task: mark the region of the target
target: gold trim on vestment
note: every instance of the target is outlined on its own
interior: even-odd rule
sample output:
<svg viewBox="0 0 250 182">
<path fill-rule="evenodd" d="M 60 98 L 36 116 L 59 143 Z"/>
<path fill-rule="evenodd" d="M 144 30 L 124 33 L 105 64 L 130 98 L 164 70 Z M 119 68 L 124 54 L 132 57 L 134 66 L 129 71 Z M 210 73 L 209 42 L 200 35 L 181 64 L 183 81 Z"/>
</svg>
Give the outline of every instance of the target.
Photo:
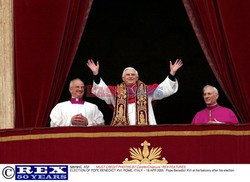
<svg viewBox="0 0 250 182">
<path fill-rule="evenodd" d="M 129 98 L 126 84 L 123 81 L 122 83 L 117 85 L 116 90 L 116 101 L 114 111 L 114 113 L 111 124 L 113 126 L 120 126 L 129 125 L 128 108 L 128 100 Z M 136 111 L 135 115 L 136 119 L 136 125 L 149 125 L 148 106 L 148 95 L 147 86 L 142 82 L 138 80 L 136 84 L 136 88 L 135 93 L 136 93 L 135 98 Z"/>
<path fill-rule="evenodd" d="M 136 115 L 137 125 L 149 125 L 148 106 L 148 96 L 147 87 L 143 82 L 139 81 L 138 82 L 136 100 Z"/>
<path fill-rule="evenodd" d="M 124 82 L 122 83 L 117 85 L 116 90 L 116 102 L 114 110 L 114 115 L 111 124 L 113 126 L 122 126 L 129 125 L 128 112 L 127 113 L 128 108 L 127 103 L 127 91 L 125 83 Z"/>
</svg>

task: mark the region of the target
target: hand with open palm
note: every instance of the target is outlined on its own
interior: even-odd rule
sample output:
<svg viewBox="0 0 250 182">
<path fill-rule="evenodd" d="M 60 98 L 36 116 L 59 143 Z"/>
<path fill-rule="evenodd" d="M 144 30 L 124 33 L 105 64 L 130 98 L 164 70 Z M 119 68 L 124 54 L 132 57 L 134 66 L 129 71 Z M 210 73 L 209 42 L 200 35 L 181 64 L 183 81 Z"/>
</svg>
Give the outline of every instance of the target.
<svg viewBox="0 0 250 182">
<path fill-rule="evenodd" d="M 93 75 L 97 75 L 99 72 L 99 62 L 97 61 L 96 65 L 92 59 L 88 59 L 87 64 L 87 65 L 90 69 L 92 71 Z"/>
<path fill-rule="evenodd" d="M 170 74 L 174 76 L 175 76 L 176 73 L 178 69 L 182 67 L 183 63 L 182 63 L 181 59 L 176 59 L 176 60 L 173 65 L 171 60 L 170 63 Z"/>
</svg>

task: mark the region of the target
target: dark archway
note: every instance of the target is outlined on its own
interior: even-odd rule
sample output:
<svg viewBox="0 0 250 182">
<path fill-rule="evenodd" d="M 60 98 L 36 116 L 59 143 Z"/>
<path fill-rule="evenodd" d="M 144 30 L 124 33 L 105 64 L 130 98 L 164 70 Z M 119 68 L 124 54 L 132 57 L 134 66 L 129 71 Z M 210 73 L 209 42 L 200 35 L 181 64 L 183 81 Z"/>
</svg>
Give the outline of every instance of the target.
<svg viewBox="0 0 250 182">
<path fill-rule="evenodd" d="M 232 108 L 230 104 L 216 80 L 211 70 L 201 49 L 188 18 L 185 9 L 181 0 L 172 0 L 138 1 L 128 0 L 124 1 L 110 0 L 95 0 L 92 6 L 83 36 L 68 78 L 67 84 L 72 78 L 79 77 L 83 79 L 87 85 L 92 85 L 92 75 L 85 64 L 88 58 L 92 58 L 100 62 L 100 69 L 101 75 L 107 84 L 118 84 L 121 80 L 121 74 L 123 69 L 128 66 L 133 66 L 139 71 L 140 79 L 146 83 L 160 83 L 166 77 L 169 72 L 169 60 L 182 59 L 184 63 L 184 67 L 177 73 L 177 78 L 179 82 L 179 91 L 174 95 L 157 102 L 154 108 L 155 113 L 158 124 L 171 124 L 190 123 L 195 113 L 199 110 L 204 107 L 202 96 L 202 87 L 207 84 L 215 85 L 219 90 L 220 94 L 219 104 Z M 97 104 L 105 116 L 106 125 L 111 123 L 112 112 L 104 102 L 96 98 L 89 97 L 85 99 L 96 104 Z M 66 100 L 70 97 L 68 91 L 68 86 L 66 84 L 60 101 Z"/>
</svg>

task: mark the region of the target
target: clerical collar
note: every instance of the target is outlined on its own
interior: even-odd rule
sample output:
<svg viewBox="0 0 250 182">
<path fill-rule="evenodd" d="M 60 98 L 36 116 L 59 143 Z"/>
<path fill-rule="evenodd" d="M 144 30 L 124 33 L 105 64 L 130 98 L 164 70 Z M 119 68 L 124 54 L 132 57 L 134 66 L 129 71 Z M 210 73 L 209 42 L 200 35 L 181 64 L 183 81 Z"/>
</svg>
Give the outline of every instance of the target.
<svg viewBox="0 0 250 182">
<path fill-rule="evenodd" d="M 85 101 L 81 98 L 71 98 L 70 101 L 72 104 L 84 104 Z"/>
<path fill-rule="evenodd" d="M 210 110 L 214 109 L 220 105 L 216 104 L 212 106 L 207 106 L 207 109 Z"/>
</svg>

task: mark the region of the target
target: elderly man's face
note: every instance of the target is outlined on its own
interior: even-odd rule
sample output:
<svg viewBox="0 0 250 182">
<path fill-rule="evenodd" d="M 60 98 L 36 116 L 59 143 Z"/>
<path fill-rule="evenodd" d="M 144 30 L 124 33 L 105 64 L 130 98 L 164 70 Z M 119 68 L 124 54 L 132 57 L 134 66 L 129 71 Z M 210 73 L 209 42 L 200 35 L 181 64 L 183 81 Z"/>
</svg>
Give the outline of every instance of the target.
<svg viewBox="0 0 250 182">
<path fill-rule="evenodd" d="M 204 89 L 203 92 L 203 97 L 205 102 L 207 106 L 212 106 L 216 104 L 217 103 L 218 95 L 212 87 L 208 87 Z"/>
<path fill-rule="evenodd" d="M 129 69 L 127 70 L 126 70 L 125 74 L 122 78 L 122 79 L 125 83 L 127 85 L 133 85 L 137 82 L 138 78 L 138 77 L 135 72 L 134 70 Z"/>
<path fill-rule="evenodd" d="M 70 92 L 72 97 L 78 98 L 82 98 L 84 93 L 84 89 L 85 87 L 83 82 L 79 80 L 76 80 L 72 82 L 72 85 L 69 89 Z"/>
</svg>

